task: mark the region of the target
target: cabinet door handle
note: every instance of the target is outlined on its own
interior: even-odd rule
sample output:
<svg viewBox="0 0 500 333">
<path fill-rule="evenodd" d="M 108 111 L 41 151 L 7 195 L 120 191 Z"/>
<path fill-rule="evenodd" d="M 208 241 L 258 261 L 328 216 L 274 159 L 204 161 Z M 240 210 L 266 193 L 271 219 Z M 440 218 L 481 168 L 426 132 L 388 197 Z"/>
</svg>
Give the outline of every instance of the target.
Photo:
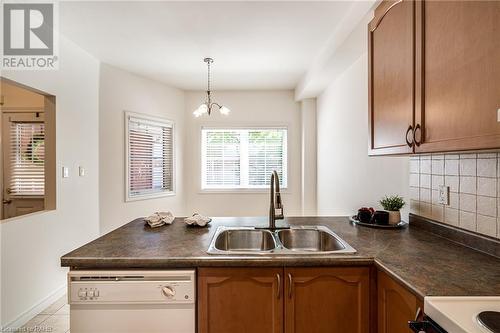
<svg viewBox="0 0 500 333">
<path fill-rule="evenodd" d="M 421 128 L 420 124 L 417 124 L 413 132 L 413 141 L 417 147 L 420 146 L 421 142 L 417 140 L 416 141 L 416 136 L 417 130 L 421 130 Z"/>
<path fill-rule="evenodd" d="M 289 284 L 288 293 L 288 297 L 291 298 L 292 298 L 293 284 L 293 278 L 291 274 L 289 272 L 288 276 Z"/>
<path fill-rule="evenodd" d="M 413 134 L 412 135 L 414 139 L 414 133 L 412 124 L 411 126 L 410 124 L 406 132 L 405 136 L 406 144 L 411 148 L 413 146 L 413 142 L 411 142 L 408 138 L 408 134 L 411 132 L 409 131 L 413 131 Z"/>
<path fill-rule="evenodd" d="M 422 308 L 418 307 L 415 315 L 415 321 L 419 321 L 418 320 L 421 314 L 421 309 Z"/>
<path fill-rule="evenodd" d="M 277 282 L 277 299 L 280 299 L 281 291 L 281 278 L 280 274 L 276 274 Z"/>
</svg>

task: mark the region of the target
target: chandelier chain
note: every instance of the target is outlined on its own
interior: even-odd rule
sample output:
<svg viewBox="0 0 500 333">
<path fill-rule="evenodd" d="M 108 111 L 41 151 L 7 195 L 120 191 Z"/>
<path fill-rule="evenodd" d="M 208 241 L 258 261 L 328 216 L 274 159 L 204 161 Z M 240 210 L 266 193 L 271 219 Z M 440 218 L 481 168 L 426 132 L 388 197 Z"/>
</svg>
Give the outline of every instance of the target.
<svg viewBox="0 0 500 333">
<path fill-rule="evenodd" d="M 207 62 L 208 70 L 208 90 L 210 93 L 211 87 L 211 73 L 210 62 L 211 61 Z"/>
</svg>

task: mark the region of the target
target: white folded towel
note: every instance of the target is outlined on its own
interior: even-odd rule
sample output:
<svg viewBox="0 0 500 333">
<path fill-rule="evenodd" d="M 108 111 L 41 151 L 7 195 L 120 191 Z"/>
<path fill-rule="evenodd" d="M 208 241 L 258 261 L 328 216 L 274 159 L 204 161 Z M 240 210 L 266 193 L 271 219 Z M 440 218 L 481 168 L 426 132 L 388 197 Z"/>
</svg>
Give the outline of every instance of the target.
<svg viewBox="0 0 500 333">
<path fill-rule="evenodd" d="M 175 218 L 171 212 L 155 212 L 155 213 L 145 218 L 145 220 L 148 224 L 149 226 L 153 228 L 161 226 L 167 224 L 172 224 Z"/>
<path fill-rule="evenodd" d="M 212 219 L 208 217 L 196 213 L 189 217 L 185 218 L 184 221 L 187 225 L 191 225 L 204 227 L 205 226 L 209 223 L 210 223 Z"/>
</svg>

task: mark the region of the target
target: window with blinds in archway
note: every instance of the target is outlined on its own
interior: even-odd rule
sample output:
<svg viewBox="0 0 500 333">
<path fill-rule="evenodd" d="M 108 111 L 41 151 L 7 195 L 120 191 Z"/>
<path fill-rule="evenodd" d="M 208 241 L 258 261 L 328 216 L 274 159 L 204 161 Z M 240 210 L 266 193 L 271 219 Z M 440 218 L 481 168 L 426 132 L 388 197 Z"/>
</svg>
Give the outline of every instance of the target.
<svg viewBox="0 0 500 333">
<path fill-rule="evenodd" d="M 37 122 L 33 123 L 25 122 L 11 122 L 10 127 L 10 178 L 9 191 L 11 196 L 43 196 L 45 193 L 45 126 L 43 122 Z"/>
</svg>

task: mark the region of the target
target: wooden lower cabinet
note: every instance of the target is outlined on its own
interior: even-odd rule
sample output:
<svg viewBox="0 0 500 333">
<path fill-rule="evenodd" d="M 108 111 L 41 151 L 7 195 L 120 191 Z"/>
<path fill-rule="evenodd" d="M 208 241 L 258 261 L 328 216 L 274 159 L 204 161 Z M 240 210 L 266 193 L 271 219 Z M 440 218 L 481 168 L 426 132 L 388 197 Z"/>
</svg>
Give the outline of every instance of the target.
<svg viewBox="0 0 500 333">
<path fill-rule="evenodd" d="M 418 297 L 409 291 L 383 272 L 379 271 L 377 276 L 378 304 L 378 333 L 399 333 L 412 332 L 408 327 L 408 320 L 414 320 L 419 307 L 423 311 L 423 303 Z"/>
<path fill-rule="evenodd" d="M 285 333 L 368 333 L 370 320 L 370 270 L 366 267 L 349 268 L 295 268 L 285 269 Z"/>
<path fill-rule="evenodd" d="M 368 333 L 370 322 L 370 269 L 366 267 L 345 267 L 341 268 L 202 268 L 198 269 L 198 333 L 276 333 L 280 332 L 293 333 Z"/>
<path fill-rule="evenodd" d="M 283 333 L 283 297 L 282 292 L 283 268 L 199 268 L 198 273 L 198 333 Z"/>
<path fill-rule="evenodd" d="M 198 333 L 367 333 L 371 332 L 386 333 L 410 333 L 407 322 L 414 319 L 419 308 L 423 310 L 423 301 L 385 273 L 368 267 L 302 267 L 298 268 L 198 268 Z"/>
</svg>

